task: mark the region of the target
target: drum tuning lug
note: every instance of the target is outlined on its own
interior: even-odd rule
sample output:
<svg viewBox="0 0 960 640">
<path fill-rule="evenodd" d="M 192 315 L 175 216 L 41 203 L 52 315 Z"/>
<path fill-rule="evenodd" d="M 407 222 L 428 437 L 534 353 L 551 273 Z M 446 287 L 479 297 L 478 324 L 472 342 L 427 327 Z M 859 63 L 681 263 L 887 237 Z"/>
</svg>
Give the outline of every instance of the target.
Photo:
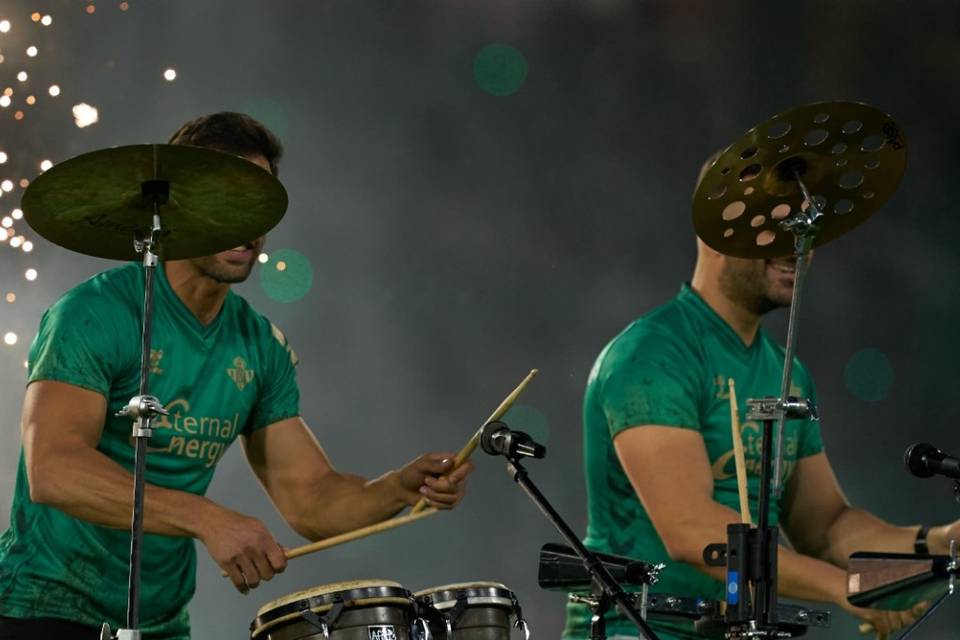
<svg viewBox="0 0 960 640">
<path fill-rule="evenodd" d="M 428 623 L 424 618 L 418 617 L 414 622 L 415 628 L 419 625 L 419 640 L 431 640 L 431 636 Z M 448 636 L 452 636 L 452 629 L 448 620 Z"/>
<path fill-rule="evenodd" d="M 529 640 L 530 636 L 530 629 L 528 624 L 524 618 L 518 618 L 513 626 L 518 629 L 522 629 L 524 634 L 524 640 Z"/>
</svg>

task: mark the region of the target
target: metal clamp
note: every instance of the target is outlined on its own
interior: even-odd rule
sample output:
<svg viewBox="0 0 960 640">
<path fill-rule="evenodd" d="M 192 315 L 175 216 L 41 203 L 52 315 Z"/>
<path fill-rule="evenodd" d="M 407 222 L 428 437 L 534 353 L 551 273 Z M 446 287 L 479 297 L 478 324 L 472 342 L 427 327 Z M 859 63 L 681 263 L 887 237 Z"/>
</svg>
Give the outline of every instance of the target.
<svg viewBox="0 0 960 640">
<path fill-rule="evenodd" d="M 133 397 L 126 405 L 115 414 L 118 417 L 128 417 L 134 419 L 133 438 L 149 438 L 153 435 L 150 421 L 157 415 L 169 415 L 169 411 L 165 409 L 159 399 L 154 396 L 144 395 Z"/>
<path fill-rule="evenodd" d="M 413 626 L 414 630 L 419 630 L 419 637 L 415 632 L 414 637 L 420 640 L 431 640 L 432 638 L 430 631 L 428 622 L 422 617 L 417 617 L 414 621 Z M 452 631 L 448 627 L 448 638 Z"/>
<path fill-rule="evenodd" d="M 747 419 L 756 421 L 777 420 L 782 416 L 788 419 L 807 419 L 815 421 L 819 421 L 819 415 L 813 400 L 790 396 L 783 401 L 779 398 L 769 397 L 747 400 L 748 410 Z"/>
<path fill-rule="evenodd" d="M 140 630 L 128 629 L 120 629 L 117 633 L 116 640 L 141 640 L 142 636 Z M 103 637 L 102 632 L 101 633 L 101 637 Z"/>
</svg>

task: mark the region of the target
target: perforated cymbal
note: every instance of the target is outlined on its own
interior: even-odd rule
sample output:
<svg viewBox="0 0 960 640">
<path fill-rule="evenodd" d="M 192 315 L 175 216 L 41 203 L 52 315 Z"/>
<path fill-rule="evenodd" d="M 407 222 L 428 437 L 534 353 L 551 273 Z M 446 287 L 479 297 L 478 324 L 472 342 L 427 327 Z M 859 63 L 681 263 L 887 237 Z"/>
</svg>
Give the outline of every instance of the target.
<svg viewBox="0 0 960 640">
<path fill-rule="evenodd" d="M 725 150 L 706 172 L 698 187 L 693 199 L 693 221 L 698 236 L 714 249 L 726 255 L 748 258 L 771 258 L 791 255 L 794 250 L 794 235 L 780 227 L 781 221 L 807 206 L 793 171 L 798 172 L 823 212 L 813 246 L 822 245 L 854 229 L 877 211 L 895 191 L 903 172 L 906 160 L 906 142 L 899 128 L 890 116 L 869 105 L 855 102 L 824 102 L 799 107 L 777 115 L 752 129 Z"/>
<path fill-rule="evenodd" d="M 111 148 L 87 153 L 59 163 L 35 179 L 23 194 L 22 203 L 25 219 L 36 232 L 53 243 L 80 253 L 109 259 L 136 260 L 139 256 L 134 247 L 135 235 L 145 235 L 152 222 L 153 206 L 140 192 L 144 181 L 161 180 L 169 183 L 169 201 L 160 206 L 161 241 L 158 253 L 164 259 L 171 260 L 209 255 L 238 246 L 260 237 L 279 222 L 287 209 L 287 194 L 282 184 L 267 171 L 247 159 L 217 150 L 181 145 L 146 144 Z"/>
</svg>

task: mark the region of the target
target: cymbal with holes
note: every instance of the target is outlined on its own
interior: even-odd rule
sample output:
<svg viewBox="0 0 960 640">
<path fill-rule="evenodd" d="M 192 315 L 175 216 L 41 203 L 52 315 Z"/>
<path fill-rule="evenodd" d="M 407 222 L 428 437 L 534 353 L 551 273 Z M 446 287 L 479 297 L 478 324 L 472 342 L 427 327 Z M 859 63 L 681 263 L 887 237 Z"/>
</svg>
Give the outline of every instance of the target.
<svg viewBox="0 0 960 640">
<path fill-rule="evenodd" d="M 726 149 L 706 172 L 695 193 L 693 201 L 693 221 L 698 236 L 711 247 L 724 254 L 744 258 L 772 258 L 790 255 L 794 252 L 794 235 L 780 226 L 783 220 L 806 208 L 806 202 L 794 173 L 799 175 L 823 212 L 813 246 L 818 246 L 835 239 L 858 226 L 875 213 L 894 193 L 904 170 L 906 158 L 906 142 L 900 129 L 890 116 L 871 106 L 855 102 L 824 102 L 802 106 L 777 115 L 752 129 Z"/>
<path fill-rule="evenodd" d="M 245 158 L 213 149 L 181 145 L 144 144 L 97 150 L 59 163 L 35 179 L 24 192 L 22 203 L 25 219 L 37 233 L 54 243 L 71 250 L 96 257 L 121 260 L 137 260 L 139 256 L 134 247 L 134 238 L 145 236 L 152 223 L 153 205 L 142 196 L 143 182 L 160 181 L 170 184 L 168 202 L 160 205 L 161 239 L 156 251 L 165 261 L 209 255 L 244 244 L 263 235 L 280 221 L 287 208 L 287 194 L 280 182 L 269 172 Z"/>
</svg>

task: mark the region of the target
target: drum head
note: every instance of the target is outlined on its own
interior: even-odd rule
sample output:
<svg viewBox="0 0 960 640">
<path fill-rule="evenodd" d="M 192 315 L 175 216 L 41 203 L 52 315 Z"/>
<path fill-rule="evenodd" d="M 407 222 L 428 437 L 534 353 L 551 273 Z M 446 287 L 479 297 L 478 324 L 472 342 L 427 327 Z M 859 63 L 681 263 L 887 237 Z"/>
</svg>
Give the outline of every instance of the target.
<svg viewBox="0 0 960 640">
<path fill-rule="evenodd" d="M 411 605 L 412 597 L 409 591 L 396 582 L 385 580 L 371 579 L 333 583 L 302 590 L 275 600 L 261 607 L 251 627 L 252 631 L 251 638 L 255 638 L 269 630 L 287 621 L 297 619 L 301 612 L 308 609 L 319 614 L 328 611 L 337 603 L 341 603 L 348 608 L 353 608 L 380 605 L 395 605 L 406 607 Z"/>
<path fill-rule="evenodd" d="M 419 600 L 428 600 L 438 610 L 453 608 L 459 599 L 466 599 L 467 606 L 495 605 L 513 609 L 516 602 L 516 597 L 510 589 L 501 583 L 481 581 L 477 582 L 459 583 L 434 587 L 417 592 L 413 595 Z"/>
</svg>

